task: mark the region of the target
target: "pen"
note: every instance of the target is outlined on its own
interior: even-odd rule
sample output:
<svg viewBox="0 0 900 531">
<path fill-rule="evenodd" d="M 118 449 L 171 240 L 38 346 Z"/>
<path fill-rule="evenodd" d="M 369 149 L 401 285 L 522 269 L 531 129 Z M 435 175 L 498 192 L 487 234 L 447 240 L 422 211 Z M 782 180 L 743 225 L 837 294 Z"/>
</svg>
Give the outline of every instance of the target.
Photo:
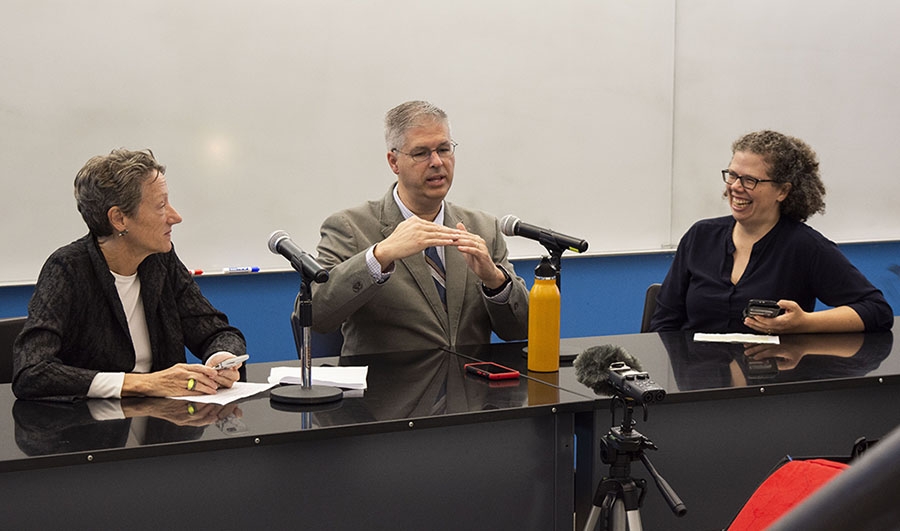
<svg viewBox="0 0 900 531">
<path fill-rule="evenodd" d="M 223 269 L 223 273 L 227 274 L 232 273 L 255 273 L 260 271 L 260 267 L 250 266 L 246 266 L 242 267 L 229 267 Z"/>
<path fill-rule="evenodd" d="M 193 275 L 196 276 L 198 276 L 203 274 L 203 270 L 201 269 L 188 269 L 188 272 Z"/>
</svg>

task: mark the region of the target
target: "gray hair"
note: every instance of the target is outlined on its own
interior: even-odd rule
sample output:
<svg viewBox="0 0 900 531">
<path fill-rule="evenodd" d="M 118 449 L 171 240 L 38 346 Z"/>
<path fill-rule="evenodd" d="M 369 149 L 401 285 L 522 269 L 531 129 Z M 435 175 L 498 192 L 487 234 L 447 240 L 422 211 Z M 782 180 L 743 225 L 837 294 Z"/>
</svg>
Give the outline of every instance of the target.
<svg viewBox="0 0 900 531">
<path fill-rule="evenodd" d="M 443 110 L 428 102 L 416 100 L 403 103 L 388 111 L 385 117 L 385 142 L 388 150 L 399 149 L 405 145 L 405 137 L 408 130 L 430 120 L 445 123 L 449 132 L 450 126 L 449 118 Z"/>
<path fill-rule="evenodd" d="M 90 232 L 96 237 L 111 236 L 114 231 L 108 217 L 108 210 L 117 205 L 127 216 L 134 216 L 142 199 L 142 185 L 150 179 L 165 173 L 165 166 L 158 163 L 149 149 L 142 151 L 131 151 L 121 148 L 112 151 L 109 155 L 91 157 L 77 174 L 74 181 L 74 194 L 78 209 Z"/>
</svg>

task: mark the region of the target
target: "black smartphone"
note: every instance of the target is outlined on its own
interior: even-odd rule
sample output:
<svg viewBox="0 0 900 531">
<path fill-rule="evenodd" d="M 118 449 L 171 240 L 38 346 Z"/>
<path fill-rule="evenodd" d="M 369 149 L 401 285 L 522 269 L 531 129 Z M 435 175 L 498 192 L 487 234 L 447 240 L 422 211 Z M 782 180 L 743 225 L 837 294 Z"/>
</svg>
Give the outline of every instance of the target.
<svg viewBox="0 0 900 531">
<path fill-rule="evenodd" d="M 518 378 L 520 373 L 516 370 L 491 362 L 475 362 L 464 365 L 466 371 L 491 380 L 501 380 Z"/>
<path fill-rule="evenodd" d="M 755 316 L 770 317 L 775 317 L 783 313 L 784 309 L 779 307 L 776 300 L 758 299 L 750 299 L 743 313 L 744 317 Z"/>
</svg>

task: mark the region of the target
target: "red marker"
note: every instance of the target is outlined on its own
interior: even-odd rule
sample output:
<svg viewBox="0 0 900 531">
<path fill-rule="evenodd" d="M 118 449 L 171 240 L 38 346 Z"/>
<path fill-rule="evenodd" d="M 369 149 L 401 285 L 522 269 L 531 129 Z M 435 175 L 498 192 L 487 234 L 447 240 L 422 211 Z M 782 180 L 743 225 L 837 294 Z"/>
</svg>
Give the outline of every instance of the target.
<svg viewBox="0 0 900 531">
<path fill-rule="evenodd" d="M 198 276 L 203 274 L 203 270 L 199 269 L 190 270 L 192 269 L 190 269 L 188 270 L 192 275 L 197 276 Z"/>
</svg>

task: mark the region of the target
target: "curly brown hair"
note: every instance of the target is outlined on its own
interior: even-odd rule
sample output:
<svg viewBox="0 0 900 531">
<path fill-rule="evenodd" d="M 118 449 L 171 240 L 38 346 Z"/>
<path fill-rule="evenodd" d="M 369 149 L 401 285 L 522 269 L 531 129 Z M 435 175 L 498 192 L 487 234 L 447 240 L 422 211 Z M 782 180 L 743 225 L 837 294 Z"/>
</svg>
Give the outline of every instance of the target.
<svg viewBox="0 0 900 531">
<path fill-rule="evenodd" d="M 819 172 L 819 164 L 816 153 L 810 146 L 800 139 L 769 130 L 764 130 L 746 134 L 732 143 L 732 153 L 747 152 L 761 156 L 768 166 L 768 173 L 770 178 L 780 183 L 790 183 L 791 187 L 789 194 L 781 204 L 781 214 L 797 221 L 803 222 L 816 213 L 824 214 L 825 210 L 824 198 L 826 191 Z"/>
</svg>

